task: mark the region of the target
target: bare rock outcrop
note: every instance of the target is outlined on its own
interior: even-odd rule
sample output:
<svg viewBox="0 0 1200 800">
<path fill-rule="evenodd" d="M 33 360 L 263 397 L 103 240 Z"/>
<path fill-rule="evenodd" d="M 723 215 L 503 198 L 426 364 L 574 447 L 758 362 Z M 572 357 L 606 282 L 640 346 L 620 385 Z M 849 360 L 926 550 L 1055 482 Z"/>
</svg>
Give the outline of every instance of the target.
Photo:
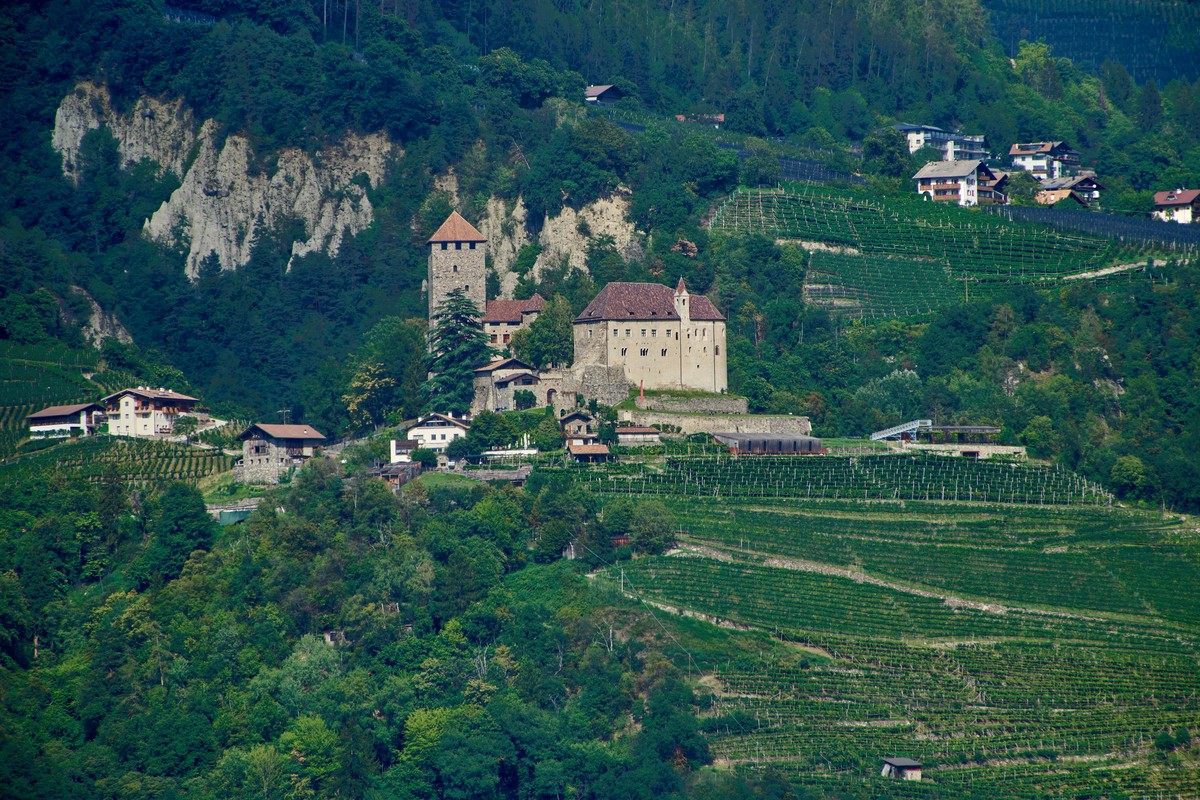
<svg viewBox="0 0 1200 800">
<path fill-rule="evenodd" d="M 628 217 L 631 199 L 628 191 L 623 190 L 590 203 L 577 210 L 565 206 L 557 216 L 548 217 L 536 238 L 542 249 L 533 269 L 534 275 L 540 275 L 544 269 L 559 265 L 565 259 L 572 268 L 586 271 L 586 253 L 593 237 L 610 236 L 618 253 L 627 259 L 641 258 L 642 252 L 641 241 Z M 518 279 L 511 267 L 522 247 L 534 241 L 526 227 L 528 212 L 520 197 L 513 203 L 494 197 L 489 200 L 479 228 L 488 239 L 488 248 L 493 268 L 501 280 L 501 297 L 511 297 Z"/>
<path fill-rule="evenodd" d="M 79 286 L 70 286 L 71 293 L 80 296 L 87 302 L 89 309 L 89 317 L 81 323 L 81 329 L 84 336 L 96 349 L 101 348 L 105 340 L 113 339 L 124 344 L 129 344 L 133 342 L 133 338 L 119 320 L 112 314 L 104 310 L 94 298 L 83 288 Z M 71 323 L 80 323 L 79 319 L 70 319 Z"/>
<path fill-rule="evenodd" d="M 64 99 L 56 115 L 54 146 L 62 153 L 64 174 L 76 180 L 79 147 L 86 132 L 105 124 L 113 132 L 126 165 L 148 158 L 179 177 L 181 185 L 145 223 L 145 233 L 153 240 L 187 249 L 187 273 L 194 277 L 205 259 L 214 253 L 222 269 L 235 269 L 248 262 L 253 247 L 266 232 L 281 230 L 280 223 L 293 218 L 304 223 L 304 238 L 291 242 L 292 257 L 321 250 L 335 257 L 346 235 L 361 233 L 373 220 L 373 210 L 366 191 L 383 181 L 388 160 L 399 152 L 384 134 L 348 135 L 335 144 L 312 155 L 293 147 L 279 152 L 272 167 L 265 169 L 243 135 L 227 135 L 222 142 L 216 121 L 208 120 L 197 129 L 191 111 L 180 102 L 140 99 L 128 115 L 114 110 L 105 87 L 84 83 Z"/>
</svg>

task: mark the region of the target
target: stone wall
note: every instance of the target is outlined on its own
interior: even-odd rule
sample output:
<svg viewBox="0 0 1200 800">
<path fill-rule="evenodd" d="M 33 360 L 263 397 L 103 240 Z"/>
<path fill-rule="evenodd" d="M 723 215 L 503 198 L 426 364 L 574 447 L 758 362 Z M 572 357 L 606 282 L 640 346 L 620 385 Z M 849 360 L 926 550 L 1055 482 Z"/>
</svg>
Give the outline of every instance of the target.
<svg viewBox="0 0 1200 800">
<path fill-rule="evenodd" d="M 677 427 L 683 434 L 702 433 L 777 433 L 809 436 L 813 432 L 809 418 L 802 416 L 778 415 L 718 414 L 684 414 L 661 411 L 623 411 L 619 412 L 621 421 L 643 426 L 666 425 Z"/>
<path fill-rule="evenodd" d="M 1027 453 L 1025 446 L 1014 446 L 991 444 L 962 444 L 958 443 L 934 444 L 902 442 L 890 443 L 895 450 L 929 452 L 952 456 L 959 456 L 966 452 L 975 453 L 977 458 L 984 459 L 995 456 L 1014 457 L 1026 457 Z"/>
<path fill-rule="evenodd" d="M 746 398 L 735 396 L 720 396 L 694 397 L 665 395 L 667 396 L 650 396 L 636 399 L 636 405 L 641 410 L 693 414 L 733 414 L 744 415 L 748 413 L 748 402 Z"/>
</svg>

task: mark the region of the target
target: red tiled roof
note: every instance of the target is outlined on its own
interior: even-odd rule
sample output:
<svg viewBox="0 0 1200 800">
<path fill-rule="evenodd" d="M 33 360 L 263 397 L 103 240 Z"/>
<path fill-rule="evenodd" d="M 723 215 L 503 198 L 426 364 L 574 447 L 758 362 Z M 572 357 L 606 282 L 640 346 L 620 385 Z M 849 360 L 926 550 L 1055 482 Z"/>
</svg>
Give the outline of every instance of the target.
<svg viewBox="0 0 1200 800">
<path fill-rule="evenodd" d="M 637 426 L 632 426 L 628 427 L 620 427 L 616 428 L 616 433 L 619 435 L 650 434 L 660 434 L 659 430 L 651 427 Z"/>
<path fill-rule="evenodd" d="M 592 444 L 590 445 L 569 445 L 568 450 L 573 455 L 610 455 L 609 446 L 601 444 Z"/>
<path fill-rule="evenodd" d="M 125 394 L 135 394 L 148 399 L 156 399 L 177 400 L 199 402 L 197 398 L 192 397 L 179 393 L 163 389 L 132 388 L 119 391 L 103 398 L 103 401 L 118 398 Z"/>
<path fill-rule="evenodd" d="M 269 424 L 257 423 L 252 425 L 245 431 L 239 435 L 239 439 L 247 439 L 255 429 L 260 430 L 268 436 L 275 439 L 318 439 L 323 440 L 327 438 L 310 426 L 301 424 Z"/>
<path fill-rule="evenodd" d="M 478 374 L 483 374 L 495 371 L 501 369 L 516 369 L 529 370 L 533 369 L 532 365 L 526 363 L 515 358 L 501 358 L 493 361 L 481 368 L 477 368 L 474 372 Z"/>
<path fill-rule="evenodd" d="M 1200 195 L 1200 189 L 1193 190 L 1174 190 L 1155 193 L 1153 200 L 1156 206 L 1167 206 L 1188 205 L 1196 202 Z"/>
<path fill-rule="evenodd" d="M 653 283 L 609 282 L 575 321 L 584 323 L 588 322 L 623 319 L 638 320 L 678 320 L 679 316 L 675 309 L 676 292 L 667 286 Z M 702 295 L 691 295 L 691 319 L 696 320 L 725 320 L 708 298 Z"/>
<path fill-rule="evenodd" d="M 85 409 L 94 408 L 98 409 L 102 408 L 96 403 L 84 403 L 86 404 L 65 405 L 48 407 L 25 417 L 28 420 L 34 420 L 48 418 L 60 417 L 77 414 Z"/>
<path fill-rule="evenodd" d="M 446 242 L 486 242 L 488 239 L 455 210 L 450 215 L 434 234 L 428 239 L 427 243 Z"/>
<path fill-rule="evenodd" d="M 536 381 L 540 382 L 540 378 L 536 373 L 528 371 L 522 371 L 494 379 L 494 383 L 497 385 L 505 384 L 521 378 L 530 377 Z"/>
<path fill-rule="evenodd" d="M 516 300 L 489 300 L 486 304 L 486 309 L 481 321 L 485 323 L 495 323 L 502 322 L 519 323 L 526 301 Z"/>
<path fill-rule="evenodd" d="M 524 314 L 540 312 L 546 306 L 546 301 L 539 294 L 535 295 L 527 300 L 493 300 L 487 301 L 485 313 L 482 318 L 483 323 L 495 323 L 500 322 L 521 323 Z"/>
<path fill-rule="evenodd" d="M 588 85 L 585 90 L 585 97 L 597 97 L 613 87 L 613 85 Z"/>
<path fill-rule="evenodd" d="M 691 299 L 690 318 L 695 321 L 724 321 L 725 318 L 707 296 L 703 295 L 692 295 Z"/>
</svg>

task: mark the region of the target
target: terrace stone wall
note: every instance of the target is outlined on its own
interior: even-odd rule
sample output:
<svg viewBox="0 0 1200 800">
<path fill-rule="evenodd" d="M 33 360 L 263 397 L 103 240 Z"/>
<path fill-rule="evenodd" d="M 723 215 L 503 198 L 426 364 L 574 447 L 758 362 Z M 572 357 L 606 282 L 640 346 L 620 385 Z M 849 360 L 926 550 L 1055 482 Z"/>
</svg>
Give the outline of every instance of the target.
<svg viewBox="0 0 1200 800">
<path fill-rule="evenodd" d="M 803 416 L 781 415 L 717 414 L 688 414 L 659 411 L 633 410 L 620 412 L 620 421 L 642 426 L 666 425 L 678 428 L 682 434 L 703 433 L 769 433 L 811 436 L 812 428 L 809 418 Z"/>
<path fill-rule="evenodd" d="M 636 398 L 637 409 L 648 411 L 662 411 L 674 413 L 697 414 L 731 414 L 744 415 L 748 413 L 748 401 L 745 397 L 726 396 L 692 397 L 667 395 Z"/>
</svg>

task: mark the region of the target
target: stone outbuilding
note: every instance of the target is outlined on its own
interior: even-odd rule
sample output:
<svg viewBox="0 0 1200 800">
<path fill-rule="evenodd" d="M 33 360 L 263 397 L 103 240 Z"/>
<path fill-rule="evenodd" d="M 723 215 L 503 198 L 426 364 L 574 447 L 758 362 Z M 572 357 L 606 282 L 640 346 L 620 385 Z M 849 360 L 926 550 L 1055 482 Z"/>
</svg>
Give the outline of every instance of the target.
<svg viewBox="0 0 1200 800">
<path fill-rule="evenodd" d="M 906 758 L 889 757 L 883 759 L 883 767 L 881 773 L 883 777 L 899 778 L 905 780 L 918 781 L 922 780 L 922 763 L 912 759 Z"/>
<path fill-rule="evenodd" d="M 482 321 L 489 344 L 502 348 L 506 347 L 510 342 L 512 334 L 519 330 L 529 327 L 545 307 L 546 301 L 539 293 L 526 300 L 507 300 L 497 299 L 487 301 Z"/>
<path fill-rule="evenodd" d="M 26 416 L 26 420 L 29 425 L 31 438 L 58 438 L 76 435 L 89 435 L 93 432 L 99 418 L 103 417 L 104 408 L 95 403 L 52 406 Z"/>
<path fill-rule="evenodd" d="M 235 466 L 235 479 L 245 484 L 275 484 L 280 482 L 281 478 L 302 466 L 307 460 L 315 455 L 319 447 L 326 441 L 326 437 L 308 425 L 296 424 L 273 424 L 255 423 L 238 436 L 243 442 L 243 458 Z"/>
<path fill-rule="evenodd" d="M 598 424 L 589 413 L 581 410 L 572 412 L 562 417 L 559 422 L 563 433 L 564 439 L 568 445 L 591 445 L 599 442 L 599 428 Z"/>
</svg>

